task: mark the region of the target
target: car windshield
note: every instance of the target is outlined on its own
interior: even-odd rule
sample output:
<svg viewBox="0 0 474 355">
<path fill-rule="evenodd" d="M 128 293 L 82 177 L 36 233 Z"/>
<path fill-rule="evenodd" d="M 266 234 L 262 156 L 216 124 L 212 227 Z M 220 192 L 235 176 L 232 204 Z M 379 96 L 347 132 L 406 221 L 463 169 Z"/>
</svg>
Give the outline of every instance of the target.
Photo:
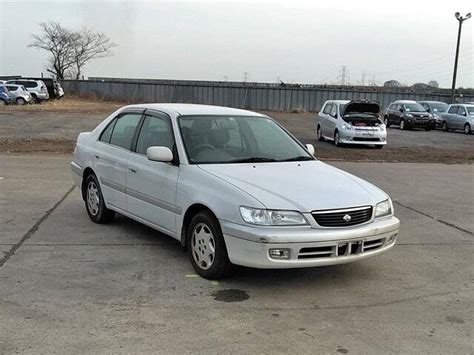
<svg viewBox="0 0 474 355">
<path fill-rule="evenodd" d="M 432 103 L 430 104 L 433 110 L 433 112 L 446 112 L 447 108 L 448 108 L 448 104 L 444 103 Z"/>
<path fill-rule="evenodd" d="M 426 111 L 420 104 L 416 103 L 406 103 L 408 104 L 404 104 L 404 107 L 407 112 L 424 112 Z"/>
<path fill-rule="evenodd" d="M 304 148 L 276 123 L 272 119 L 264 117 L 242 116 L 180 116 L 179 125 L 184 144 L 190 163 L 199 164 L 213 164 L 236 163 L 298 161 L 314 159 Z"/>
<path fill-rule="evenodd" d="M 469 115 L 474 115 L 474 106 L 466 106 L 466 108 L 468 112 Z"/>
</svg>

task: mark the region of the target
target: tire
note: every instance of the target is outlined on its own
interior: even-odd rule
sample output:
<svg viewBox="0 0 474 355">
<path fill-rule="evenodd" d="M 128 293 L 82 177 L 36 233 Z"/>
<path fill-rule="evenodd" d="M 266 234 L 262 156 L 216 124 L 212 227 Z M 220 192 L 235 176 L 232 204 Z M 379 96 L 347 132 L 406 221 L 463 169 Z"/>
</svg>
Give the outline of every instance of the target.
<svg viewBox="0 0 474 355">
<path fill-rule="evenodd" d="M 94 174 L 89 174 L 86 178 L 84 196 L 85 203 L 87 212 L 91 220 L 96 223 L 100 224 L 104 224 L 109 222 L 114 218 L 115 212 L 107 208 L 104 201 L 100 187 L 97 178 Z"/>
<path fill-rule="evenodd" d="M 450 131 L 449 130 L 448 126 L 446 121 L 443 121 L 442 124 L 442 130 L 446 132 Z"/>
<path fill-rule="evenodd" d="M 26 104 L 26 100 L 22 98 L 17 98 L 16 100 L 16 104 L 19 105 L 24 105 Z"/>
<path fill-rule="evenodd" d="M 385 146 L 383 145 L 382 145 L 378 144 L 380 145 L 375 145 L 375 148 L 377 149 L 381 149 Z"/>
<path fill-rule="evenodd" d="M 431 131 L 431 128 L 425 128 L 425 131 Z"/>
<path fill-rule="evenodd" d="M 338 147 L 342 146 L 342 143 L 340 141 L 340 136 L 338 131 L 336 130 L 334 134 L 334 144 L 337 148 Z"/>
<path fill-rule="evenodd" d="M 384 123 L 387 129 L 388 127 L 389 129 L 390 125 L 388 118 L 389 117 L 385 117 L 384 119 Z"/>
<path fill-rule="evenodd" d="M 319 141 L 323 141 L 325 140 L 322 134 L 322 131 L 320 125 L 318 125 L 317 128 L 317 137 Z"/>
<path fill-rule="evenodd" d="M 40 102 L 38 98 L 35 94 L 31 94 L 32 98 L 33 98 L 33 102 L 37 104 L 41 103 Z"/>
<path fill-rule="evenodd" d="M 400 130 L 406 130 L 407 128 L 405 122 L 404 118 L 403 120 L 402 118 L 400 121 Z"/>
<path fill-rule="evenodd" d="M 464 133 L 466 134 L 470 134 L 471 132 L 471 128 L 469 124 L 470 123 L 466 123 L 464 126 Z"/>
<path fill-rule="evenodd" d="M 227 249 L 225 243 L 219 223 L 215 217 L 208 211 L 201 211 L 192 218 L 187 230 L 187 241 L 188 251 L 192 266 L 199 275 L 204 278 L 214 280 L 223 278 L 232 274 L 234 268 L 228 257 Z"/>
</svg>

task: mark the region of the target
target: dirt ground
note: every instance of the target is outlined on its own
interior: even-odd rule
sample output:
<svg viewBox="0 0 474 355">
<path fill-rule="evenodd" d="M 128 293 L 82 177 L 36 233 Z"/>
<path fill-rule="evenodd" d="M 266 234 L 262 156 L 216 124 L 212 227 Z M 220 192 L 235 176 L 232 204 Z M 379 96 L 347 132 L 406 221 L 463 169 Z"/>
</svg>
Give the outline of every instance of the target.
<svg viewBox="0 0 474 355">
<path fill-rule="evenodd" d="M 115 110 L 126 104 L 116 102 L 98 101 L 76 98 L 66 98 L 62 100 L 49 102 L 39 105 L 0 107 L 0 152 L 17 153 L 69 153 L 73 151 L 76 137 L 80 132 L 92 130 L 95 126 Z M 427 132 L 421 130 L 401 131 L 396 127 L 388 129 L 388 145 L 381 150 L 377 150 L 369 146 L 335 148 L 331 142 L 318 142 L 315 137 L 315 113 L 262 112 L 272 117 L 286 127 L 299 139 L 303 142 L 313 144 L 316 149 L 316 156 L 323 160 L 361 161 L 410 162 L 434 162 L 450 164 L 459 163 L 474 163 L 474 135 L 466 135 L 460 132 L 447 133 L 438 130 Z"/>
</svg>

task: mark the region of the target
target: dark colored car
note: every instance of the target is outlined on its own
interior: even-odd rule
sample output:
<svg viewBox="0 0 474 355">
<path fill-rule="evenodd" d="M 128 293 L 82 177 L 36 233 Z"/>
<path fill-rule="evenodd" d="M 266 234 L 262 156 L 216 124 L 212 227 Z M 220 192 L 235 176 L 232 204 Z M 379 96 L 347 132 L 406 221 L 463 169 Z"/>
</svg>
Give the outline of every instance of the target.
<svg viewBox="0 0 474 355">
<path fill-rule="evenodd" d="M 401 130 L 408 130 L 414 128 L 421 128 L 428 131 L 436 128 L 436 122 L 432 115 L 428 112 L 417 102 L 409 100 L 399 100 L 390 104 L 384 116 L 384 122 L 387 127 L 394 125 L 398 125 Z"/>
<path fill-rule="evenodd" d="M 444 102 L 438 101 L 418 101 L 418 103 L 422 105 L 425 109 L 428 112 L 432 114 L 436 122 L 436 127 L 439 128 L 441 127 L 443 119 L 442 118 L 442 113 L 446 112 L 448 108 L 448 104 Z"/>
</svg>

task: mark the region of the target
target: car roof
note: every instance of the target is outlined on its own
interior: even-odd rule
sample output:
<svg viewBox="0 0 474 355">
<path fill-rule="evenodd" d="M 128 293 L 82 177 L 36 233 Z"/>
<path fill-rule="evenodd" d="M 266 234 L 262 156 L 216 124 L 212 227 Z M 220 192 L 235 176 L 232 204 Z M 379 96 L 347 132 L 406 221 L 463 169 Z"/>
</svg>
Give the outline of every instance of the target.
<svg viewBox="0 0 474 355">
<path fill-rule="evenodd" d="M 350 100 L 327 100 L 326 103 L 334 103 L 345 104 L 350 102 Z"/>
<path fill-rule="evenodd" d="M 398 100 L 394 101 L 394 103 L 417 103 L 416 101 L 412 100 Z"/>
<path fill-rule="evenodd" d="M 423 100 L 419 101 L 416 102 L 420 103 L 439 103 L 446 104 L 445 102 L 439 101 L 430 101 Z"/>
<path fill-rule="evenodd" d="M 240 109 L 218 106 L 209 105 L 191 104 L 174 104 L 152 103 L 147 104 L 140 104 L 125 106 L 124 109 L 129 108 L 137 108 L 155 110 L 164 112 L 169 114 L 182 115 L 224 115 L 247 116 L 257 116 L 266 117 L 265 115 L 258 113 L 250 111 Z"/>
</svg>

